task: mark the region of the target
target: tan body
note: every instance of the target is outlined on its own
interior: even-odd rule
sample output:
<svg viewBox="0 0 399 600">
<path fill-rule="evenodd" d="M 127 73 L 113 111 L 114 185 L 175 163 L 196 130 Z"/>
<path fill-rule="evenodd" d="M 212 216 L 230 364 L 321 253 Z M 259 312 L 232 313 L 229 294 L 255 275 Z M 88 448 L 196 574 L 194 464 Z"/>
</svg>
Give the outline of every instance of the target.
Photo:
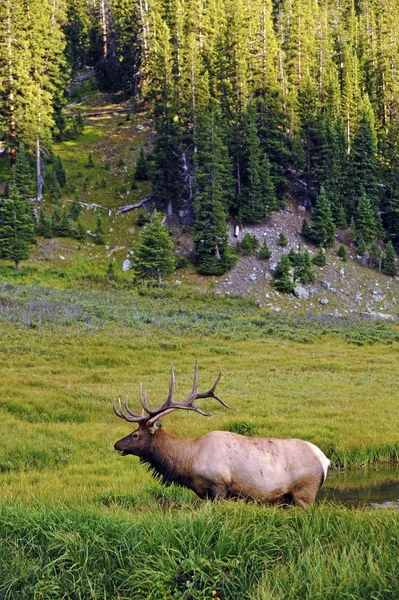
<svg viewBox="0 0 399 600">
<path fill-rule="evenodd" d="M 318 448 L 308 442 L 297 439 L 284 440 L 269 438 L 251 438 L 228 432 L 214 431 L 202 437 L 191 439 L 176 437 L 158 428 L 154 433 L 140 429 L 115 444 L 115 449 L 127 454 L 138 455 L 142 461 L 149 465 L 149 469 L 167 485 L 174 483 L 191 489 L 202 498 L 242 498 L 269 503 L 297 504 L 303 506 L 313 503 L 317 493 L 325 479 L 328 467 L 330 462 Z"/>
</svg>

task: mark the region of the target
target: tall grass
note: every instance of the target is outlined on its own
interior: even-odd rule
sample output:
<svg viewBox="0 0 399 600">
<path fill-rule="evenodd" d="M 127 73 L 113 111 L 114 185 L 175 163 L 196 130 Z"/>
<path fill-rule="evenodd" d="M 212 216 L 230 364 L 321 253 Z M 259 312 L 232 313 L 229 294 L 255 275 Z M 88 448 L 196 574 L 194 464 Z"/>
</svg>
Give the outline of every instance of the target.
<svg viewBox="0 0 399 600">
<path fill-rule="evenodd" d="M 115 600 L 141 599 L 166 600 L 173 598 L 185 600 L 202 600 L 206 598 L 270 600 L 362 600 L 367 599 L 396 600 L 399 593 L 399 572 L 397 568 L 399 545 L 399 521 L 396 514 L 354 511 L 324 507 L 304 511 L 292 510 L 265 509 L 258 506 L 204 503 L 194 510 L 176 511 L 171 510 L 129 514 L 118 512 L 79 511 L 71 513 L 63 509 L 51 510 L 38 508 L 29 512 L 21 507 L 3 507 L 0 514 L 0 596 L 6 600 L 57 599 L 61 598 Z"/>
</svg>

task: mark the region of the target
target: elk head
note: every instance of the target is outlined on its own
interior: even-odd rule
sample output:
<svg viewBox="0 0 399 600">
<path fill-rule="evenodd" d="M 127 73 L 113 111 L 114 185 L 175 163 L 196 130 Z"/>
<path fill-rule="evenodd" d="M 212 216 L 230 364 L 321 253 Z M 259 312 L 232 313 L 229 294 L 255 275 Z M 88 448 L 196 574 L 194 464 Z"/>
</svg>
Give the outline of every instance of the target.
<svg viewBox="0 0 399 600">
<path fill-rule="evenodd" d="M 171 366 L 171 371 L 168 396 L 165 402 L 159 408 L 150 408 L 147 401 L 146 392 L 143 393 L 142 386 L 140 383 L 140 399 L 143 409 L 142 415 L 136 414 L 129 409 L 127 398 L 125 401 L 125 412 L 123 412 L 120 397 L 117 406 L 114 399 L 113 406 L 114 413 L 119 417 L 129 422 L 136 423 L 139 427 L 127 436 L 117 441 L 114 446 L 115 450 L 119 451 L 122 455 L 126 455 L 130 454 L 142 457 L 147 454 L 157 431 L 161 426 L 160 419 L 164 416 L 178 409 L 191 410 L 205 416 L 210 416 L 210 413 L 206 413 L 193 404 L 196 400 L 206 398 L 214 398 L 227 408 L 232 408 L 214 393 L 221 376 L 221 371 L 212 387 L 207 392 L 198 392 L 198 364 L 196 360 L 194 372 L 194 380 L 192 389 L 189 395 L 178 403 L 174 398 L 175 378 L 173 364 Z"/>
</svg>

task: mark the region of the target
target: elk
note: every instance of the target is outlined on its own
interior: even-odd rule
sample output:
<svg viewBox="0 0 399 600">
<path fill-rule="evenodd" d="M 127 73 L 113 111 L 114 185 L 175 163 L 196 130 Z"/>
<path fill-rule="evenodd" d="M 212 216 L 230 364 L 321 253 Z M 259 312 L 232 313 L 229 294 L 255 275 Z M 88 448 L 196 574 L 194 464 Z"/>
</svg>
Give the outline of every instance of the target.
<svg viewBox="0 0 399 600">
<path fill-rule="evenodd" d="M 227 408 L 231 408 L 214 393 L 221 376 L 221 372 L 208 392 L 198 392 L 198 365 L 196 361 L 193 388 L 189 395 L 178 403 L 174 398 L 175 380 L 173 364 L 171 370 L 168 398 L 159 408 L 150 408 L 140 383 L 140 400 L 144 410 L 141 415 L 131 412 L 126 399 L 124 412 L 119 398 L 119 406 L 113 401 L 113 410 L 118 417 L 138 425 L 137 429 L 115 443 L 114 448 L 123 455 L 134 455 L 139 457 L 141 462 L 147 464 L 150 472 L 168 486 L 174 484 L 191 489 L 201 498 L 220 499 L 230 498 L 274 504 L 306 506 L 313 503 L 320 488 L 326 477 L 330 461 L 318 447 L 311 443 L 300 439 L 281 439 L 244 436 L 225 431 L 213 431 L 198 438 L 182 438 L 165 432 L 160 424 L 160 418 L 178 409 L 194 411 L 205 416 L 210 416 L 193 403 L 197 400 L 211 397 Z"/>
</svg>

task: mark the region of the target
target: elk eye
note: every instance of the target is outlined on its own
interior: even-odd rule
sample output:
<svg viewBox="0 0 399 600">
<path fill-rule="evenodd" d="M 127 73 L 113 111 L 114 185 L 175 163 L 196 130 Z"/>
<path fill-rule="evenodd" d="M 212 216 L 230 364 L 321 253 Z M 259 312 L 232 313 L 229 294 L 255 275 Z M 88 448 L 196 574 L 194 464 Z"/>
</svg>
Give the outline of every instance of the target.
<svg viewBox="0 0 399 600">
<path fill-rule="evenodd" d="M 133 433 L 131 437 L 134 439 L 137 439 L 138 438 L 138 434 L 137 433 Z"/>
</svg>

